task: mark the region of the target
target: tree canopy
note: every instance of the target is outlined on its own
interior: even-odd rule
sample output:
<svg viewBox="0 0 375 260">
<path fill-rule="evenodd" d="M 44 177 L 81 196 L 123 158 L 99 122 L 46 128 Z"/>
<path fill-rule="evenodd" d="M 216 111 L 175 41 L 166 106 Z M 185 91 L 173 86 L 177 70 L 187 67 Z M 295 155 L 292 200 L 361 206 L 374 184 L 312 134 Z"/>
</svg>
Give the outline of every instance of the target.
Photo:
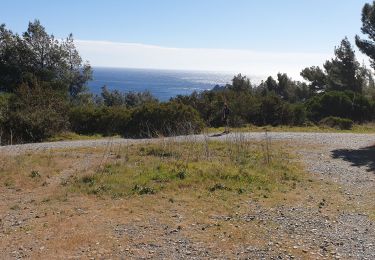
<svg viewBox="0 0 375 260">
<path fill-rule="evenodd" d="M 83 62 L 75 46 L 72 33 L 66 39 L 62 40 L 55 39 L 53 35 L 48 34 L 45 29 L 37 19 L 33 22 L 30 22 L 26 31 L 21 35 L 16 34 L 6 28 L 5 24 L 0 25 L 0 91 L 13 93 L 19 85 L 35 78 L 44 82 L 59 82 L 65 89 L 73 99 L 86 90 L 86 83 L 91 79 L 92 71 L 88 62 Z"/>
<path fill-rule="evenodd" d="M 362 10 L 362 25 L 361 30 L 363 34 L 367 35 L 368 39 L 363 39 L 359 36 L 357 34 L 356 39 L 356 44 L 360 50 L 370 58 L 372 67 L 375 69 L 375 2 L 374 0 L 372 4 L 368 3 L 365 4 Z"/>
<path fill-rule="evenodd" d="M 309 81 L 309 89 L 314 93 L 318 93 L 328 91 L 345 91 L 349 90 L 358 93 L 362 93 L 372 79 L 372 73 L 364 66 L 357 61 L 353 47 L 346 36 L 341 42 L 339 46 L 335 47 L 334 54 L 335 54 L 334 58 L 326 61 L 323 66 L 324 70 L 317 66 L 306 68 L 302 70 L 301 75 L 305 80 Z"/>
</svg>

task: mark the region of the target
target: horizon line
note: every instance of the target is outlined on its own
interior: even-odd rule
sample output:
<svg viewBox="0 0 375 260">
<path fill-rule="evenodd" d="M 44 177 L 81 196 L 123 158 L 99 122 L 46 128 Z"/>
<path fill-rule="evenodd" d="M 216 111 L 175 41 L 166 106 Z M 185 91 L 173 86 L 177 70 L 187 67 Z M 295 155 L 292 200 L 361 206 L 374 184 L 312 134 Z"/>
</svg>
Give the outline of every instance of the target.
<svg viewBox="0 0 375 260">
<path fill-rule="evenodd" d="M 101 40 L 85 40 L 77 39 L 75 42 L 76 46 L 84 60 L 88 60 L 92 67 L 133 69 L 141 69 L 183 71 L 206 72 L 236 75 L 240 73 L 244 75 L 251 75 L 258 78 L 271 76 L 275 76 L 279 73 L 286 73 L 290 77 L 297 80 L 302 80 L 300 73 L 304 68 L 314 66 L 322 66 L 325 61 L 334 57 L 334 51 L 330 54 L 321 52 L 275 52 L 257 51 L 249 49 L 198 48 L 185 48 L 167 47 L 155 45 L 139 43 L 116 42 Z M 356 57 L 358 61 L 363 62 L 368 65 L 368 57 L 357 51 L 356 52 Z"/>
</svg>

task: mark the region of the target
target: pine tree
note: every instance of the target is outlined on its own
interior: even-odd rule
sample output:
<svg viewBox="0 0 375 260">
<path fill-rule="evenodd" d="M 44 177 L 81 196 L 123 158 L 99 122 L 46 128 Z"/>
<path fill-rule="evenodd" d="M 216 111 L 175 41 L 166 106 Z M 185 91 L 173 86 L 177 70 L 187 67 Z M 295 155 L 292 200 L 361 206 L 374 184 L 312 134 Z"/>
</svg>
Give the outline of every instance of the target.
<svg viewBox="0 0 375 260">
<path fill-rule="evenodd" d="M 324 67 L 327 73 L 327 79 L 330 89 L 335 90 L 351 90 L 355 92 L 361 92 L 362 88 L 358 74 L 360 69 L 360 63 L 356 60 L 355 53 L 347 37 L 345 37 L 341 42 L 340 46 L 335 48 L 335 58 L 325 63 Z"/>
<path fill-rule="evenodd" d="M 368 39 L 361 39 L 357 34 L 356 39 L 356 44 L 362 53 L 366 54 L 370 59 L 371 61 L 371 65 L 375 70 L 375 0 L 372 4 L 366 3 L 368 4 L 365 4 L 362 10 L 362 25 L 361 29 L 362 33 L 368 36 Z"/>
</svg>

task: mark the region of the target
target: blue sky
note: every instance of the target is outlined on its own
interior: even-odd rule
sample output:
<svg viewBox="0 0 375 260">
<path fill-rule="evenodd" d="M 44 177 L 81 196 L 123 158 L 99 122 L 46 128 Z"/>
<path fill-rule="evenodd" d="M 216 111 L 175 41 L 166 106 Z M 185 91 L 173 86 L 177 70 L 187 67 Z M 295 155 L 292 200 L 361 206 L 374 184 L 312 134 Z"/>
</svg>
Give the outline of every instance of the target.
<svg viewBox="0 0 375 260">
<path fill-rule="evenodd" d="M 307 65 L 318 65 L 324 62 L 324 57 L 332 54 L 334 46 L 346 35 L 353 41 L 354 35 L 360 33 L 361 21 L 361 10 L 366 0 L 249 0 L 99 0 L 66 0 L 62 1 L 40 0 L 1 0 L 0 23 L 4 23 L 15 32 L 23 32 L 30 20 L 39 19 L 49 32 L 60 38 L 72 32 L 84 57 L 96 66 L 135 67 L 147 67 L 189 69 L 222 70 L 231 71 L 244 70 L 244 72 L 259 74 L 252 55 L 259 55 L 255 58 L 257 65 L 261 60 L 262 55 L 267 58 L 263 68 L 267 68 L 267 62 L 275 64 L 281 68 L 272 68 L 272 73 L 278 70 L 293 70 L 290 74 L 297 74 L 297 68 Z M 291 54 L 296 55 L 294 67 L 289 67 L 290 61 L 282 62 Z M 209 64 L 210 55 L 224 57 Z M 249 59 L 249 64 L 243 59 L 237 62 L 238 57 L 242 54 Z M 199 57 L 203 54 L 206 64 L 201 66 Z M 163 59 L 163 55 L 166 60 L 165 64 L 157 59 Z M 304 60 L 297 64 L 299 55 Z M 127 62 L 118 62 L 119 57 Z M 272 54 L 277 58 L 274 63 Z M 309 61 L 305 55 L 311 55 Z M 141 54 L 148 51 L 147 56 Z M 129 48 L 128 43 L 134 43 Z M 197 58 L 191 59 L 191 55 Z"/>
</svg>

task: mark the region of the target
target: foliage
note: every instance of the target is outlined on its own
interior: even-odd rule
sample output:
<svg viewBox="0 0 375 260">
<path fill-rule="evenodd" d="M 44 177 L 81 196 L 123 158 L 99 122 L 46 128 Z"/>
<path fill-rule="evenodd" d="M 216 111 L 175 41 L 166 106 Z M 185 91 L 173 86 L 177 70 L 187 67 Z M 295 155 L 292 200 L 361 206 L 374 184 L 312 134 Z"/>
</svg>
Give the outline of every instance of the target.
<svg viewBox="0 0 375 260">
<path fill-rule="evenodd" d="M 268 77 L 266 81 L 261 83 L 257 88 L 255 92 L 265 96 L 269 94 L 275 94 L 284 100 L 292 103 L 299 102 L 306 100 L 310 95 L 309 90 L 307 85 L 298 81 L 293 81 L 287 74 L 283 73 L 277 73 L 277 82 L 272 76 Z"/>
<path fill-rule="evenodd" d="M 252 85 L 249 78 L 240 74 L 239 74 L 233 78 L 232 81 L 232 85 L 229 86 L 230 89 L 237 92 L 250 91 L 252 90 Z"/>
<path fill-rule="evenodd" d="M 277 77 L 278 79 L 278 92 L 276 92 L 281 98 L 288 101 L 292 103 L 294 103 L 298 101 L 301 101 L 308 97 L 307 87 L 305 84 L 298 82 L 294 81 L 290 78 L 289 78 L 287 74 L 283 73 L 278 73 Z"/>
<path fill-rule="evenodd" d="M 131 117 L 131 111 L 125 107 L 109 107 L 103 106 L 99 107 L 93 106 L 79 106 L 71 109 L 69 116 L 70 125 L 72 130 L 77 133 L 82 134 L 97 134 L 108 135 L 123 134 L 126 130 Z"/>
<path fill-rule="evenodd" d="M 67 118 L 68 105 L 65 92 L 57 91 L 55 90 L 60 88 L 57 83 L 55 84 L 35 81 L 31 84 L 22 84 L 11 97 L 9 106 L 10 106 L 9 116 L 5 124 L 6 128 L 5 132 L 12 142 L 32 142 L 41 141 L 67 129 L 68 125 L 68 116 Z"/>
<path fill-rule="evenodd" d="M 229 124 L 234 127 L 240 127 L 248 123 L 258 125 L 299 124 L 303 124 L 306 117 L 305 109 L 299 104 L 291 104 L 284 99 L 283 96 L 277 94 L 277 90 L 279 83 L 269 77 L 266 82 L 261 84 L 259 87 L 252 89 L 246 89 L 233 91 L 233 86 L 229 85 L 219 90 L 206 91 L 201 93 L 194 93 L 189 96 L 178 96 L 172 100 L 194 107 L 200 114 L 208 126 L 215 127 L 223 126 L 224 122 L 222 119 L 222 111 L 224 102 L 228 103 L 231 112 L 229 116 Z M 297 83 L 293 82 L 284 74 L 280 74 L 280 85 L 284 86 L 284 94 L 289 92 L 288 97 L 293 96 L 293 101 L 300 99 L 301 96 L 297 90 L 303 89 Z"/>
<path fill-rule="evenodd" d="M 122 135 L 128 137 L 151 137 L 161 135 L 174 135 L 196 133 L 200 131 L 204 125 L 197 112 L 191 107 L 171 102 L 166 103 L 149 103 L 130 110 L 124 106 L 106 107 L 108 106 L 80 106 L 72 108 L 69 114 L 71 129 L 80 134 Z"/>
<path fill-rule="evenodd" d="M 134 107 L 142 105 L 148 103 L 155 103 L 159 101 L 148 91 L 134 93 L 136 92 L 131 92 L 123 93 L 117 90 L 110 90 L 105 86 L 103 86 L 102 89 L 101 95 L 101 99 L 98 100 L 99 103 L 102 103 L 107 106 L 120 106 L 124 105 L 128 107 Z"/>
<path fill-rule="evenodd" d="M 292 124 L 296 126 L 300 126 L 306 123 L 307 119 L 307 112 L 305 106 L 302 104 L 296 104 L 292 106 L 292 110 L 293 118 Z"/>
<path fill-rule="evenodd" d="M 189 106 L 175 102 L 169 102 L 157 104 L 151 103 L 135 108 L 132 114 L 128 127 L 128 131 L 121 134 L 131 137 L 153 137 L 158 136 L 185 135 L 200 132 L 204 126 L 204 124 L 196 110 Z"/>
<path fill-rule="evenodd" d="M 341 42 L 340 46 L 335 48 L 335 58 L 325 63 L 324 67 L 327 73 L 327 82 L 330 90 L 350 90 L 356 92 L 362 92 L 362 87 L 360 73 L 360 66 L 359 62 L 355 59 L 355 53 L 348 39 L 344 38 Z"/>
<path fill-rule="evenodd" d="M 373 68 L 375 68 L 375 2 L 371 3 L 373 4 L 366 3 L 363 8 L 362 13 L 362 25 L 361 30 L 363 34 L 367 35 L 369 39 L 361 39 L 357 34 L 356 39 L 356 44 L 360 50 L 370 58 L 372 65 Z"/>
<path fill-rule="evenodd" d="M 357 60 L 352 46 L 347 37 L 345 37 L 341 42 L 339 46 L 335 48 L 335 58 L 328 60 L 324 63 L 324 70 L 316 66 L 306 68 L 301 72 L 301 76 L 306 80 L 310 82 L 309 87 L 311 92 L 317 94 L 326 91 L 347 91 L 347 90 L 359 93 L 363 93 L 371 84 L 373 88 L 373 78 L 372 74 L 365 66 L 361 66 Z"/>
<path fill-rule="evenodd" d="M 326 89 L 327 85 L 327 76 L 321 68 L 317 66 L 311 66 L 313 67 L 306 68 L 302 70 L 301 75 L 304 79 L 310 82 L 309 88 L 312 93 L 317 93 L 322 91 Z"/>
<path fill-rule="evenodd" d="M 197 110 L 207 126 L 217 126 L 222 125 L 222 118 L 221 114 L 222 106 L 224 103 L 224 94 L 228 91 L 226 87 L 222 90 L 218 91 L 204 91 L 200 93 L 194 92 L 190 95 L 186 96 L 179 95 L 171 100 L 175 102 L 190 106 Z M 227 100 L 228 103 L 232 105 L 231 100 Z"/>
<path fill-rule="evenodd" d="M 0 26 L 0 91 L 15 92 L 19 85 L 28 81 L 30 77 L 46 82 L 59 82 L 61 88 L 69 92 L 70 96 L 74 98 L 80 93 L 86 90 L 86 82 L 91 79 L 91 68 L 89 64 L 83 62 L 75 47 L 73 38 L 71 34 L 64 40 L 58 40 L 52 35 L 48 34 L 38 20 L 33 21 L 35 22 L 30 22 L 27 31 L 20 36 L 7 29 L 4 24 Z"/>
<path fill-rule="evenodd" d="M 369 121 L 373 118 L 373 107 L 369 100 L 362 95 L 352 92 L 348 91 L 344 92 L 338 91 L 331 91 L 314 97 L 307 102 L 306 105 L 308 113 L 308 117 L 312 120 L 316 122 L 320 121 L 323 118 L 331 116 L 347 118 L 360 122 Z"/>
<path fill-rule="evenodd" d="M 286 104 L 281 100 L 281 98 L 275 95 L 268 95 L 260 99 L 262 100 L 261 101 L 259 114 L 260 118 L 260 124 L 263 125 L 277 125 L 282 124 L 282 123 L 287 121 L 285 116 L 284 115 L 285 110 L 289 110 Z"/>
<path fill-rule="evenodd" d="M 68 126 L 68 118 L 67 114 L 69 102 L 83 98 L 86 90 L 86 82 L 91 79 L 91 68 L 88 63 L 84 64 L 75 47 L 72 35 L 68 36 L 65 40 L 57 40 L 53 35 L 49 35 L 39 21 L 29 22 L 27 31 L 20 35 L 13 33 L 4 24 L 0 26 L 0 93 L 11 93 L 5 119 L 3 110 L 1 114 L 0 124 L 2 143 L 30 142 L 41 141 L 66 130 Z"/>
<path fill-rule="evenodd" d="M 342 130 L 348 130 L 352 129 L 353 125 L 353 121 L 351 119 L 336 117 L 334 117 L 330 116 L 332 117 L 327 117 L 320 120 L 319 124 L 325 126 L 331 127 L 332 128 L 336 128 Z"/>
<path fill-rule="evenodd" d="M 6 128 L 6 122 L 8 121 L 9 117 L 9 101 L 11 97 L 11 95 L 2 93 L 4 94 L 0 94 L 0 145 L 1 145 L 6 141 L 4 136 L 6 133 L 5 134 Z"/>
</svg>

